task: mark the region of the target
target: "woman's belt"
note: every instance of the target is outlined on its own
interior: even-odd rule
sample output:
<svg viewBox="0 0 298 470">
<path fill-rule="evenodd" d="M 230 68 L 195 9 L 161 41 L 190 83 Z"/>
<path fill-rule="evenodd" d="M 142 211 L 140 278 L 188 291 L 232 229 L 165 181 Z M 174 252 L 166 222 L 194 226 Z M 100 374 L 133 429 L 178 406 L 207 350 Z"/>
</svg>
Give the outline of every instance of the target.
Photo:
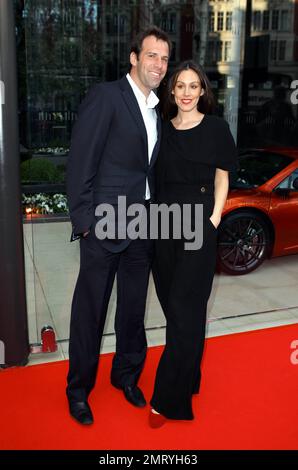
<svg viewBox="0 0 298 470">
<path fill-rule="evenodd" d="M 185 192 L 189 191 L 193 196 L 193 194 L 210 195 L 214 195 L 214 184 L 200 182 L 196 184 L 180 183 L 165 183 L 164 186 L 164 191 L 167 192 L 169 191 L 174 192 L 176 191 L 185 193 Z"/>
</svg>

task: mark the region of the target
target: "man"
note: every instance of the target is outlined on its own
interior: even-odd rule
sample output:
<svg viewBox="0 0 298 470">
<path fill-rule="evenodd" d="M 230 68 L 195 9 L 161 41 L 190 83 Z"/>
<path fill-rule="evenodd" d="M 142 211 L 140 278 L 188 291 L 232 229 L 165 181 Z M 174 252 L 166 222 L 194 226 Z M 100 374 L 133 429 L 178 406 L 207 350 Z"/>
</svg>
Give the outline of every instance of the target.
<svg viewBox="0 0 298 470">
<path fill-rule="evenodd" d="M 67 171 L 67 189 L 70 214 L 73 227 L 72 240 L 80 238 L 80 269 L 72 304 L 69 350 L 69 367 L 67 393 L 71 415 L 81 424 L 92 424 L 93 418 L 88 401 L 88 396 L 95 384 L 100 346 L 108 305 L 115 276 L 117 273 L 117 305 L 115 321 L 116 349 L 111 372 L 111 384 L 122 390 L 127 400 L 135 406 L 141 407 L 146 405 L 143 392 L 136 386 L 144 364 L 147 346 L 144 325 L 144 316 L 150 267 L 153 253 L 152 242 L 148 239 L 113 239 L 99 240 L 95 233 L 95 207 L 106 202 L 117 207 L 118 196 L 125 196 L 128 204 L 142 202 L 145 208 L 154 196 L 154 183 L 153 170 L 160 143 L 160 119 L 155 109 L 158 99 L 152 90 L 158 87 L 166 72 L 171 44 L 167 35 L 160 29 L 153 27 L 139 34 L 131 49 L 130 57 L 131 71 L 119 81 L 97 84 L 92 88 L 80 107 L 78 119 L 73 131 Z"/>
</svg>

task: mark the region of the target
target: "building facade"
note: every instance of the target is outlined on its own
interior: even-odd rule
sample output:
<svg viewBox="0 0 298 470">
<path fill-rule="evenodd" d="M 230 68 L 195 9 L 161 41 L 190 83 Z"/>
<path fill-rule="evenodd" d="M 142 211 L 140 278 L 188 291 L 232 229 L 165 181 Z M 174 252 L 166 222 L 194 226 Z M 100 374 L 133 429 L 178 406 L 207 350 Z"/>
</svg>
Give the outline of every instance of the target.
<svg viewBox="0 0 298 470">
<path fill-rule="evenodd" d="M 67 151 L 72 127 L 79 104 L 89 87 L 96 81 L 113 80 L 119 78 L 128 71 L 130 43 L 136 32 L 150 24 L 156 24 L 168 32 L 174 45 L 169 67 L 169 72 L 182 60 L 193 59 L 205 67 L 217 99 L 217 112 L 228 120 L 239 146 L 297 145 L 297 105 L 290 100 L 298 77 L 298 32 L 298 0 L 195 0 L 190 1 L 152 0 L 16 0 L 15 0 L 18 43 L 18 51 L 20 128 L 23 146 L 35 152 L 59 149 Z M 265 104 L 275 99 L 287 103 L 285 121 L 285 135 L 276 138 L 269 125 L 273 118 L 266 115 Z"/>
</svg>

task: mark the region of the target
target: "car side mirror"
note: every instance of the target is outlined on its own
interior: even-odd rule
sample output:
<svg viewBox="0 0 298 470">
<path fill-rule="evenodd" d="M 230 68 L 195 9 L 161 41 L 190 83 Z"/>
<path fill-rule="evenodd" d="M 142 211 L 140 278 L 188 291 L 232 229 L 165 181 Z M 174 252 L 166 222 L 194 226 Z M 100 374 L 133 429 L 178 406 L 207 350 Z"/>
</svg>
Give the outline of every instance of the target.
<svg viewBox="0 0 298 470">
<path fill-rule="evenodd" d="M 288 197 L 291 190 L 288 188 L 277 188 L 273 190 L 275 191 L 274 192 L 279 196 L 285 198 L 283 197 Z"/>
<path fill-rule="evenodd" d="M 281 198 L 282 199 L 288 199 L 290 197 L 291 189 L 287 188 L 277 188 L 275 189 L 274 190 L 275 194 Z"/>
</svg>

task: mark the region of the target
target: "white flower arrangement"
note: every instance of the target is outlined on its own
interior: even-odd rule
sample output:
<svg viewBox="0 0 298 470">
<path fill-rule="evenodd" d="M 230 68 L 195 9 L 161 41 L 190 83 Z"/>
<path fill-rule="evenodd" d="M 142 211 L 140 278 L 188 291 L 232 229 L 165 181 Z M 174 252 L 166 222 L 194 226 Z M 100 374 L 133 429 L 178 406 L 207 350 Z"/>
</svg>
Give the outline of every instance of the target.
<svg viewBox="0 0 298 470">
<path fill-rule="evenodd" d="M 53 148 L 51 147 L 43 147 L 35 150 L 35 153 L 38 154 L 63 154 L 68 153 L 69 149 L 68 148 L 58 147 Z"/>
<path fill-rule="evenodd" d="M 37 193 L 39 194 L 28 195 L 22 194 L 22 203 L 24 212 L 27 213 L 53 214 L 58 213 L 68 213 L 67 197 L 63 194 L 56 194 L 52 195 L 44 193 Z"/>
</svg>

